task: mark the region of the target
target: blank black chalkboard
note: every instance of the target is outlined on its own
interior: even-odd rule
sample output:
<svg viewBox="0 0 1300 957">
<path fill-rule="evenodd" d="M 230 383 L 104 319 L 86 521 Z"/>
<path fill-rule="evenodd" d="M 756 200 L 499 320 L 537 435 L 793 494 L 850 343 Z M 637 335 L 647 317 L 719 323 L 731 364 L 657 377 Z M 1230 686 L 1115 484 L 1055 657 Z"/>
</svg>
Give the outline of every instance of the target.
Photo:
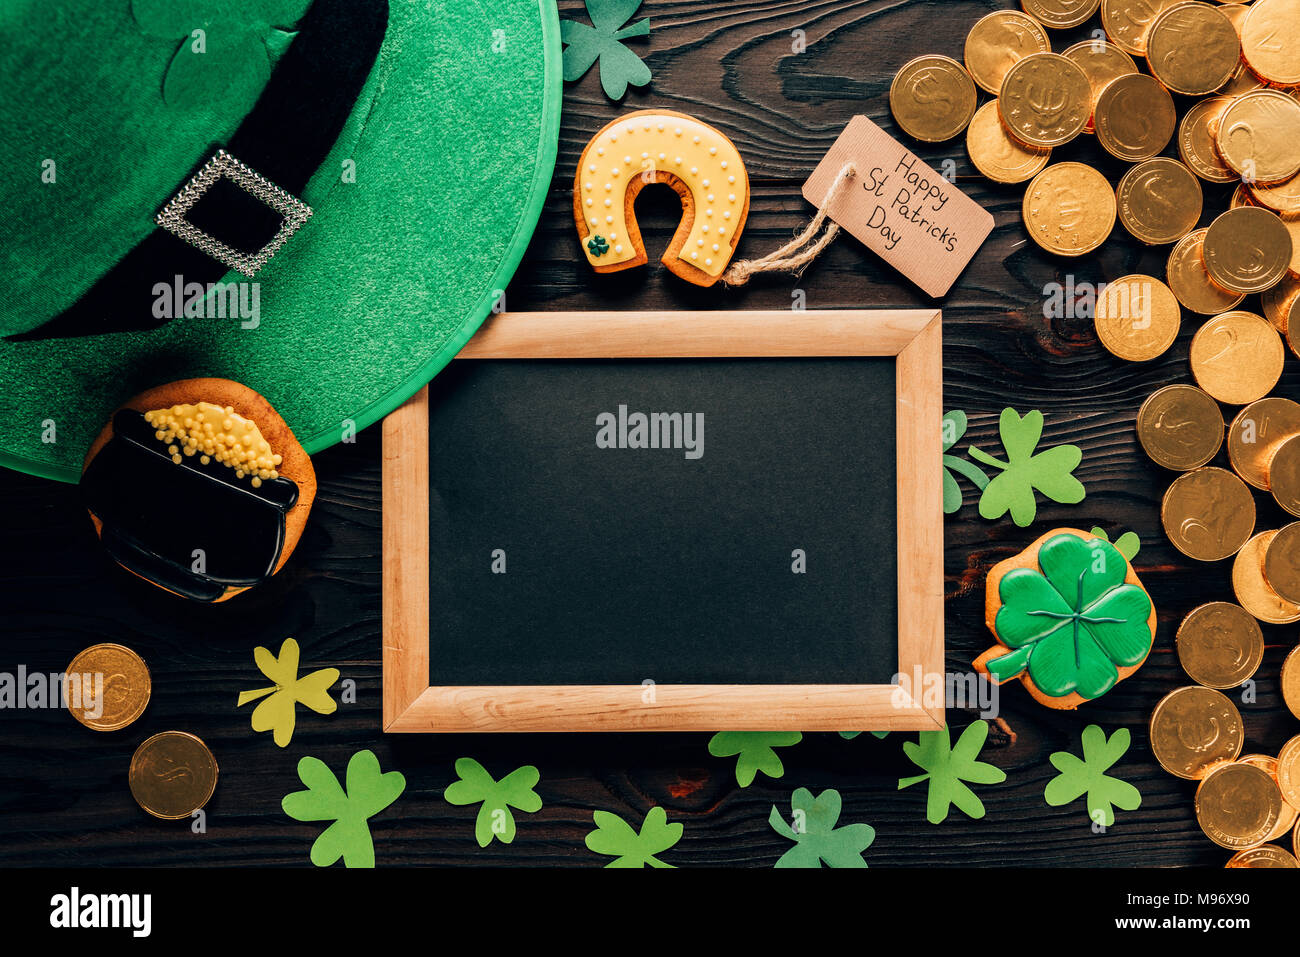
<svg viewBox="0 0 1300 957">
<path fill-rule="evenodd" d="M 428 421 L 429 493 L 429 677 L 431 685 L 723 684 L 888 684 L 898 669 L 897 481 L 895 357 L 889 356 L 759 358 L 464 360 L 452 363 L 430 386 Z M 620 406 L 629 444 L 637 444 L 634 413 L 679 413 L 703 418 L 702 443 L 690 448 L 598 447 L 598 415 L 610 413 L 618 442 Z"/>
</svg>

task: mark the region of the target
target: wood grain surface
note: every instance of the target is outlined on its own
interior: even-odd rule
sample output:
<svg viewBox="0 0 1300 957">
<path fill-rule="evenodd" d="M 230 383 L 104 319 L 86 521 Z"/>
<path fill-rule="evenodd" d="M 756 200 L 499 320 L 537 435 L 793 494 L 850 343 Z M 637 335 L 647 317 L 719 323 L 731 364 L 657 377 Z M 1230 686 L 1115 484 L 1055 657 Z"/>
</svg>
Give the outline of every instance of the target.
<svg viewBox="0 0 1300 957">
<path fill-rule="evenodd" d="M 1154 363 L 1126 365 L 1098 347 L 1089 318 L 1045 318 L 1044 291 L 1050 283 L 1097 283 L 1136 271 L 1162 276 L 1167 249 L 1145 249 L 1119 230 L 1098 254 L 1070 262 L 1045 255 L 1028 240 L 1019 218 L 1023 187 L 998 187 L 976 176 L 960 139 L 916 151 L 936 169 L 955 161 L 959 185 L 997 219 L 994 233 L 944 301 L 931 301 L 848 236 L 841 238 L 798 279 L 759 277 L 742 290 L 700 289 L 671 277 L 656 260 L 677 224 L 677 197 L 665 188 L 647 189 L 636 206 L 652 264 L 628 273 L 597 277 L 579 257 L 569 194 L 576 159 L 590 135 L 622 111 L 660 105 L 693 114 L 731 135 L 746 160 L 755 191 L 738 256 L 757 257 L 788 240 L 810 215 L 799 188 L 849 118 L 860 111 L 893 132 L 886 94 L 896 69 L 913 56 L 934 52 L 960 57 L 966 32 L 980 15 L 1010 3 L 925 0 L 694 0 L 646 3 L 653 33 L 636 48 L 645 51 L 655 79 L 617 106 L 604 99 L 595 70 L 567 88 L 558 169 L 539 229 L 506 298 L 510 310 L 935 308 L 944 310 L 944 408 L 967 410 L 972 425 L 964 441 L 1000 455 L 995 423 L 1003 406 L 1046 413 L 1045 443 L 1081 445 L 1087 499 L 1075 507 L 1042 503 L 1033 528 L 979 519 L 970 487 L 963 511 L 947 519 L 944 543 L 947 668 L 962 673 L 991 640 L 983 624 L 985 571 L 1053 526 L 1135 530 L 1144 544 L 1135 564 L 1160 613 L 1156 648 L 1140 673 L 1077 713 L 1051 712 L 1009 686 L 984 756 L 1007 772 L 1005 784 L 979 787 L 988 817 L 926 823 L 924 786 L 897 791 L 897 780 L 916 771 L 901 751 L 902 734 L 848 740 L 821 731 L 780 752 L 786 774 L 737 788 L 731 760 L 710 757 L 707 734 L 381 735 L 380 429 L 373 428 L 315 458 L 320 494 L 302 543 L 281 574 L 261 589 L 218 607 L 194 607 L 160 593 L 116 569 L 98 548 L 74 487 L 0 471 L 7 520 L 0 528 L 6 570 L 0 596 L 0 669 L 62 670 L 80 648 L 105 639 L 135 647 L 153 669 L 154 699 L 141 721 L 121 732 L 96 735 L 58 711 L 0 711 L 0 865 L 304 865 L 318 826 L 290 821 L 279 808 L 282 795 L 299 788 L 295 762 L 310 753 L 340 771 L 353 751 L 368 747 L 408 778 L 406 794 L 372 822 L 379 864 L 601 865 L 582 843 L 598 808 L 638 821 L 649 807 L 661 804 L 686 833 L 663 860 L 680 865 L 771 865 L 790 844 L 766 823 L 772 805 L 788 810 L 792 790 L 837 788 L 845 797 L 841 823 L 867 822 L 878 831 L 867 857 L 873 866 L 1222 865 L 1229 855 L 1201 836 L 1192 812 L 1193 785 L 1162 773 L 1147 748 L 1146 718 L 1160 696 L 1186 682 L 1172 639 L 1181 616 L 1203 601 L 1232 598 L 1228 564 L 1192 564 L 1167 544 L 1159 524 L 1159 500 L 1171 476 L 1144 459 L 1132 429 L 1141 399 L 1163 384 L 1190 380 L 1186 349 L 1199 319 L 1187 314 L 1176 346 Z M 130 799 L 125 770 L 136 743 L 166 727 L 193 731 L 209 742 L 222 768 L 204 832 L 147 817 Z M 292 744 L 283 750 L 249 729 L 249 709 L 235 710 L 238 691 L 265 685 L 252 660 L 253 645 L 277 646 L 290 634 L 302 644 L 304 667 L 338 666 L 357 694 L 329 718 L 301 712 Z M 1079 732 L 1090 722 L 1133 730 L 1134 747 L 1116 770 L 1143 790 L 1143 805 L 1094 835 L 1082 803 L 1050 809 L 1042 798 L 1053 750 L 1077 749 Z M 476 847 L 472 807 L 452 807 L 441 798 L 460 756 L 474 756 L 498 777 L 524 763 L 538 766 L 543 810 L 522 816 L 514 844 Z M 1247 750 L 1275 753 L 1300 727 L 1280 701 L 1278 671 L 1297 629 L 1265 626 L 1267 649 L 1252 703 L 1242 704 Z M 1089 140 L 1061 149 L 1059 157 L 1093 162 L 1114 180 L 1122 170 Z M 1226 206 L 1228 190 L 1206 186 L 1206 219 Z M 1292 358 L 1277 393 L 1295 397 L 1300 381 Z M 1285 518 L 1261 498 L 1260 528 L 1278 527 Z M 1055 50 L 1089 35 L 1088 27 L 1052 35 Z M 563 0 L 562 17 L 583 18 L 582 3 Z M 955 709 L 949 723 L 960 729 L 973 714 Z"/>
</svg>

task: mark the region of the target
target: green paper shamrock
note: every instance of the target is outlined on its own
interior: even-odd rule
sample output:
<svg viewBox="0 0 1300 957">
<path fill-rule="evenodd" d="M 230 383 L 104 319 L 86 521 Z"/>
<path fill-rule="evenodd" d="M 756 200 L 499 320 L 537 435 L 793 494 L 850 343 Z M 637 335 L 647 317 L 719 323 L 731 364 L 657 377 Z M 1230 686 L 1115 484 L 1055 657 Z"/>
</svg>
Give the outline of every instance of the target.
<svg viewBox="0 0 1300 957">
<path fill-rule="evenodd" d="M 1134 531 L 1126 531 L 1113 543 L 1117 551 L 1131 563 L 1140 550 L 1140 538 Z M 1108 534 L 1099 527 L 1092 527 L 1091 534 L 1095 537 L 1106 542 L 1110 541 Z"/>
<path fill-rule="evenodd" d="M 495 781 L 479 762 L 470 757 L 456 760 L 455 769 L 460 780 L 453 782 L 443 794 L 449 804 L 460 806 L 483 802 L 476 820 L 475 835 L 480 847 L 485 847 L 496 837 L 504 844 L 510 844 L 515 837 L 516 827 L 510 806 L 526 813 L 534 813 L 542 808 L 542 800 L 533 789 L 540 779 L 537 767 L 529 766 L 520 767 L 499 781 Z"/>
<path fill-rule="evenodd" d="M 641 0 L 586 0 L 586 7 L 592 26 L 569 20 L 561 21 L 561 39 L 565 45 L 563 53 L 563 77 L 569 82 L 579 79 L 599 60 L 602 89 L 610 99 L 617 101 L 625 95 L 628 85 L 643 86 L 650 82 L 651 72 L 648 66 L 622 43 L 630 38 L 649 35 L 650 23 L 648 17 L 624 27 L 641 4 Z"/>
<path fill-rule="evenodd" d="M 1048 539 L 1039 549 L 1037 570 L 1018 567 L 1002 577 L 998 588 L 1002 605 L 994 618 L 994 631 L 1001 644 L 1012 651 L 987 661 L 985 667 L 998 684 L 1027 673 L 1043 694 L 1058 698 L 1074 692 L 1089 700 L 1101 696 L 1118 682 L 1118 667 L 1132 667 L 1142 662 L 1152 647 L 1153 635 L 1148 623 L 1152 605 L 1147 594 L 1141 587 L 1124 582 L 1130 566 L 1114 546 L 1100 539 L 1085 540 L 1065 532 Z"/>
<path fill-rule="evenodd" d="M 739 787 L 747 787 L 754 779 L 758 770 L 772 778 L 780 778 L 784 772 L 783 764 L 773 748 L 793 746 L 802 740 L 802 732 L 718 732 L 709 741 L 708 750 L 714 757 L 725 757 L 739 755 L 735 773 Z"/>
<path fill-rule="evenodd" d="M 375 867 L 374 847 L 367 820 L 387 808 L 403 793 L 406 783 L 403 775 L 395 771 L 381 773 L 378 760 L 372 751 L 363 750 L 354 754 L 349 761 L 346 773 L 346 793 L 328 766 L 315 757 L 304 756 L 298 764 L 298 775 L 308 790 L 290 793 L 282 798 L 282 808 L 289 817 L 304 822 L 330 820 L 334 822 L 317 837 L 311 848 L 310 857 L 313 864 L 320 867 L 331 866 L 342 856 L 346 868 Z"/>
<path fill-rule="evenodd" d="M 588 243 L 588 248 L 592 255 L 598 258 L 602 256 L 608 251 L 609 247 L 608 241 L 601 235 L 597 234 L 592 236 Z"/>
<path fill-rule="evenodd" d="M 965 729 L 955 746 L 950 746 L 950 733 L 948 727 L 936 731 L 920 732 L 918 742 L 903 742 L 904 753 L 913 763 L 925 770 L 925 774 L 899 780 L 898 790 L 929 779 L 927 819 L 937 825 L 946 819 L 951 806 L 955 806 L 969 817 L 979 819 L 985 815 L 985 808 L 978 797 L 964 782 L 980 784 L 998 784 L 1006 779 L 1005 773 L 996 766 L 977 760 L 988 734 L 988 722 L 978 719 Z"/>
<path fill-rule="evenodd" d="M 852 740 L 858 736 L 863 732 L 857 731 L 851 732 L 837 732 L 844 740 Z M 889 731 L 873 731 L 869 732 L 878 739 L 882 739 L 888 735 Z"/>
<path fill-rule="evenodd" d="M 1072 474 L 1082 459 L 1082 451 L 1075 445 L 1060 446 L 1035 454 L 1043 429 L 1043 414 L 1036 410 L 1028 412 L 1022 419 L 1012 407 L 1001 412 L 999 423 L 1000 437 L 1009 459 L 1004 463 L 974 446 L 969 447 L 970 455 L 983 464 L 1002 471 L 984 489 L 978 506 L 982 518 L 997 520 L 1009 511 L 1016 525 L 1026 527 L 1033 521 L 1036 513 L 1035 489 L 1053 501 L 1065 504 L 1079 503 L 1085 496 L 1084 486 Z"/>
<path fill-rule="evenodd" d="M 683 830 L 682 823 L 666 824 L 666 811 L 661 806 L 654 806 L 647 813 L 639 833 L 617 815 L 606 811 L 595 811 L 592 816 L 597 829 L 586 836 L 585 845 L 594 853 L 615 857 L 605 868 L 640 868 L 647 865 L 656 868 L 671 868 L 675 866 L 659 860 L 654 856 L 671 848 L 680 840 Z"/>
<path fill-rule="evenodd" d="M 990 479 L 979 467 L 956 456 L 947 454 L 952 447 L 964 436 L 968 425 L 966 413 L 960 410 L 948 412 L 943 418 L 943 509 L 945 514 L 953 514 L 961 508 L 963 498 L 961 489 L 951 471 L 955 471 L 970 481 L 978 489 L 982 490 L 986 488 Z"/>
<path fill-rule="evenodd" d="M 205 107 L 220 101 L 254 102 L 271 75 L 272 50 L 282 53 L 293 36 L 284 29 L 299 20 L 310 4 L 310 0 L 131 0 L 132 15 L 145 35 L 180 41 L 166 72 L 162 86 L 164 102 L 173 107 Z"/>
<path fill-rule="evenodd" d="M 241 692 L 237 701 L 237 708 L 260 698 L 266 698 L 252 711 L 251 724 L 255 732 L 273 731 L 273 740 L 281 749 L 290 743 L 296 723 L 296 704 L 301 703 L 320 714 L 333 714 L 338 705 L 328 695 L 328 690 L 338 679 L 341 673 L 335 668 L 322 669 L 298 678 L 299 646 L 293 638 L 288 638 L 282 643 L 279 656 L 274 656 L 268 648 L 258 646 L 254 650 L 254 659 L 259 669 L 274 685 L 270 687 Z"/>
<path fill-rule="evenodd" d="M 1106 828 L 1114 824 L 1114 807 L 1131 811 L 1140 807 L 1142 796 L 1133 784 L 1105 774 L 1129 750 L 1131 735 L 1127 728 L 1118 728 L 1108 740 L 1103 730 L 1098 725 L 1089 725 L 1083 731 L 1081 737 L 1083 756 L 1082 760 L 1070 752 L 1053 752 L 1048 759 L 1060 773 L 1048 783 L 1044 795 L 1047 805 L 1055 807 L 1066 805 L 1086 794 L 1086 803 L 1091 821 Z"/>
<path fill-rule="evenodd" d="M 875 829 L 866 824 L 854 824 L 836 828 L 842 805 L 841 795 L 834 789 L 828 789 L 815 799 L 807 788 L 799 788 L 793 793 L 791 802 L 793 823 L 787 823 L 776 806 L 772 806 L 769 818 L 770 826 L 780 834 L 797 843 L 782 855 L 774 866 L 778 868 L 820 868 L 823 862 L 831 868 L 863 868 L 868 867 L 862 855 L 875 839 Z"/>
</svg>

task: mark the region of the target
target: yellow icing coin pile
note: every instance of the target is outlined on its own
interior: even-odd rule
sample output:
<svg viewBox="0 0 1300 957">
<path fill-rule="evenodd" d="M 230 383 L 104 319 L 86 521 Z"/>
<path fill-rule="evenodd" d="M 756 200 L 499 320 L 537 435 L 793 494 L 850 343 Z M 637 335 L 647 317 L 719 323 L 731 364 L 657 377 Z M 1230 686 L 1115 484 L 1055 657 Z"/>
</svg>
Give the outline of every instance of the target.
<svg viewBox="0 0 1300 957">
<path fill-rule="evenodd" d="M 251 485 L 258 488 L 264 480 L 277 479 L 282 457 L 274 453 L 254 422 L 235 413 L 232 406 L 222 407 L 206 401 L 194 404 L 178 404 L 169 408 L 149 411 L 144 416 L 147 422 L 154 427 L 156 439 L 169 443 L 168 452 L 178 465 L 184 457 L 199 455 L 201 464 L 207 465 L 213 460 L 235 470 L 236 478 L 252 476 Z"/>
</svg>

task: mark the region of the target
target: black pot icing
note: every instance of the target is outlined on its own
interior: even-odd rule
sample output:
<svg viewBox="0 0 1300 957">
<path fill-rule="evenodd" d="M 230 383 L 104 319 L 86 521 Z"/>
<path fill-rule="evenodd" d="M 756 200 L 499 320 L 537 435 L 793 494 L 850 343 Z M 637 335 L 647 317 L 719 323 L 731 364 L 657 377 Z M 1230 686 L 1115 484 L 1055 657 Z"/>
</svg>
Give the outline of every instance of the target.
<svg viewBox="0 0 1300 957">
<path fill-rule="evenodd" d="M 196 455 L 175 463 L 141 412 L 123 408 L 114 415 L 113 436 L 90 463 L 80 482 L 86 506 L 102 523 L 101 539 L 113 558 L 129 570 L 169 590 L 198 601 L 213 602 L 229 589 L 256 585 L 272 575 L 285 545 L 285 516 L 299 498 L 296 483 L 283 477 L 263 481 L 259 488 L 253 488 L 248 478 L 236 479 L 233 469 L 213 461 L 204 466 Z"/>
</svg>

